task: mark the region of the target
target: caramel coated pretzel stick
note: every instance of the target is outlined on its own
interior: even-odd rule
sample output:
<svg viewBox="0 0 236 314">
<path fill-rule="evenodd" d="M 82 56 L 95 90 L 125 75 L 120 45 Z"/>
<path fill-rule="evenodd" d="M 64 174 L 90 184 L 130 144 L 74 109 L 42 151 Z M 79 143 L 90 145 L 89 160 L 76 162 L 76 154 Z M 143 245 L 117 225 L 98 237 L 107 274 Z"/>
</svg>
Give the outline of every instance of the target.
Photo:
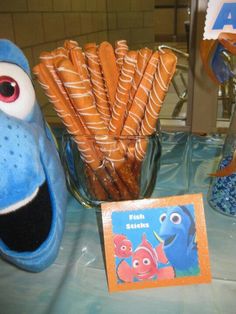
<svg viewBox="0 0 236 314">
<path fill-rule="evenodd" d="M 109 137 L 107 128 L 104 124 L 97 110 L 95 105 L 92 100 L 91 96 L 86 89 L 79 77 L 72 64 L 69 60 L 63 60 L 58 63 L 56 68 L 59 76 L 63 82 L 65 88 L 72 102 L 74 107 L 82 118 L 91 133 L 98 136 L 96 139 L 97 144 L 102 152 L 106 155 L 107 160 L 108 160 L 116 166 L 122 164 L 124 161 L 124 157 L 121 153 L 114 140 Z"/>
<path fill-rule="evenodd" d="M 169 51 L 164 51 L 160 53 L 160 61 L 157 67 L 157 71 L 155 74 L 153 85 L 150 95 L 148 103 L 146 109 L 144 118 L 142 122 L 140 134 L 145 135 L 149 135 L 156 131 L 156 127 L 157 119 L 158 119 L 161 108 L 163 102 L 169 87 L 172 78 L 175 72 L 176 67 L 177 59 L 175 55 Z"/>
<path fill-rule="evenodd" d="M 96 151 L 92 148 L 86 142 L 86 138 L 80 136 L 84 134 L 84 130 L 83 126 L 78 119 L 75 118 L 75 113 L 65 100 L 53 78 L 48 70 L 45 65 L 42 63 L 34 67 L 33 71 L 42 87 L 45 91 L 45 93 L 49 98 L 53 105 L 57 113 L 62 120 L 66 127 L 68 131 L 73 137 L 78 146 L 78 147 L 82 154 L 84 159 L 91 167 L 94 170 L 98 169 L 101 165 L 101 162 L 98 160 Z"/>
<path fill-rule="evenodd" d="M 57 50 L 51 53 L 46 52 L 42 52 L 40 55 L 40 59 L 46 66 L 50 72 L 60 91 L 64 97 L 68 107 L 73 107 L 73 106 L 63 85 L 55 69 L 55 63 L 65 59 L 68 59 L 67 55 L 62 53 L 62 52 Z M 90 133 L 87 128 L 83 121 L 79 115 L 77 115 L 77 117 L 80 121 L 84 128 L 84 130 L 83 134 L 90 134 Z M 76 116 L 76 111 L 75 114 Z"/>
<path fill-rule="evenodd" d="M 71 105 L 69 99 L 69 98 L 63 86 L 61 81 L 58 76 L 55 70 L 54 63 L 56 58 L 57 60 L 58 56 L 49 52 L 42 52 L 40 55 L 40 61 L 45 64 L 51 74 L 59 89 L 62 94 L 65 98 L 68 103 L 68 105 Z M 67 57 L 67 55 L 66 54 L 62 54 L 61 57 L 66 59 Z"/>
<path fill-rule="evenodd" d="M 92 134 L 97 135 L 96 142 L 100 149 L 105 155 L 107 160 L 114 164 L 115 168 L 122 168 L 123 170 L 124 157 L 119 150 L 114 140 L 109 141 L 108 131 L 106 127 L 100 117 L 95 105 L 92 100 L 91 95 L 88 94 L 85 88 L 79 78 L 77 73 L 76 73 L 72 64 L 69 60 L 62 60 L 56 67 L 59 76 L 63 82 L 64 85 L 74 106 L 78 112 L 81 116 L 86 125 Z M 129 186 L 131 192 L 136 188 L 132 186 Z M 126 177 L 129 171 L 126 166 Z M 128 183 L 131 181 L 127 179 Z M 124 176 L 124 172 L 122 169 L 121 172 L 123 171 Z M 125 176 L 124 178 L 126 183 Z M 123 175 L 121 178 L 123 179 Z"/>
<path fill-rule="evenodd" d="M 85 163 L 85 169 L 84 169 L 89 186 L 89 190 L 94 198 L 98 200 L 103 201 L 107 200 L 109 196 L 105 189 L 103 187 L 98 180 L 98 179 L 94 171 L 89 167 L 87 163 Z"/>
<path fill-rule="evenodd" d="M 98 52 L 98 54 L 106 86 L 107 90 L 108 99 L 110 107 L 111 110 L 114 104 L 117 87 L 119 75 L 119 72 L 116 63 L 116 59 L 115 55 L 114 50 L 111 44 L 107 42 L 104 42 L 99 45 Z"/>
<path fill-rule="evenodd" d="M 128 115 L 125 121 L 124 126 L 122 131 L 122 135 L 134 135 L 138 134 L 138 132 L 145 110 L 148 100 L 149 95 L 152 85 L 158 62 L 159 58 L 159 52 L 154 52 L 150 59 L 150 60 L 147 66 L 143 77 L 137 91 Z"/>
<path fill-rule="evenodd" d="M 76 117 L 74 112 L 72 108 L 67 106 L 67 103 L 61 93 L 57 85 L 54 81 L 50 73 L 44 64 L 40 64 L 34 67 L 34 73 L 37 77 L 39 82 L 44 90 L 46 95 L 48 96 L 60 118 L 61 118 L 66 127 L 68 131 L 73 137 L 76 143 L 81 154 L 81 158 L 86 162 L 97 175 L 98 178 L 102 178 L 102 184 L 104 189 L 108 191 L 108 193 L 112 198 L 114 200 L 120 200 L 120 194 L 116 187 L 113 185 L 113 181 L 106 171 L 106 170 L 102 165 L 103 161 L 99 157 L 100 155 L 93 144 L 88 141 L 84 132 L 83 126 L 80 122 Z M 103 181 L 107 183 L 103 185 Z M 96 184 L 100 184 L 98 181 Z"/>
<path fill-rule="evenodd" d="M 105 154 L 107 160 L 109 160 L 115 167 L 119 167 L 121 168 L 120 172 L 122 173 L 122 181 L 123 179 L 123 175 L 125 175 L 125 182 L 128 182 L 131 194 L 134 190 L 136 192 L 137 187 L 133 185 L 132 178 L 128 179 L 126 178 L 129 174 L 130 170 L 123 166 L 124 158 L 120 152 L 119 147 L 115 146 L 116 140 L 109 141 L 108 132 L 106 127 L 100 117 L 95 105 L 92 100 L 91 96 L 87 93 L 85 88 L 82 83 L 79 79 L 77 72 L 76 73 L 72 64 L 69 60 L 62 60 L 56 67 L 59 76 L 63 82 L 64 85 L 74 106 L 77 110 L 80 115 L 91 133 L 98 136 L 96 139 L 96 143 L 99 147 L 101 152 Z M 119 184 L 120 180 L 113 175 L 116 173 L 109 171 L 110 175 L 113 177 L 113 181 Z M 118 185 L 118 187 L 122 189 L 119 194 L 124 195 L 127 193 L 124 186 Z"/>
<path fill-rule="evenodd" d="M 57 58 L 61 58 L 59 59 L 63 58 L 65 59 L 69 58 L 69 54 L 68 50 L 67 50 L 63 47 L 59 47 L 57 48 L 52 51 L 51 50 L 51 54 L 54 58 L 54 62 L 56 62 Z"/>
<path fill-rule="evenodd" d="M 88 70 L 90 74 L 90 77 L 97 108 L 105 124 L 108 125 L 108 123 L 110 119 L 110 111 L 106 92 L 105 87 L 98 56 L 97 52 L 97 48 L 96 44 L 88 44 L 84 46 L 84 48 L 88 66 Z"/>
<path fill-rule="evenodd" d="M 64 48 L 68 50 L 70 50 L 74 48 L 79 46 L 77 41 L 71 40 L 65 40 L 64 43 Z"/>
<path fill-rule="evenodd" d="M 72 63 L 75 68 L 75 69 L 83 81 L 85 85 L 88 90 L 91 90 L 91 84 L 87 67 L 84 54 L 81 47 L 75 47 L 70 50 L 69 55 Z"/>
<path fill-rule="evenodd" d="M 137 65 L 132 86 L 130 93 L 129 101 L 127 109 L 127 113 L 129 111 L 132 104 L 133 100 L 143 76 L 144 73 L 148 63 L 152 55 L 152 50 L 146 47 L 146 48 L 141 49 L 138 51 L 137 64 Z"/>
<path fill-rule="evenodd" d="M 98 112 L 90 92 L 87 89 L 84 83 L 80 78 L 73 65 L 69 60 L 61 60 L 56 66 L 56 68 L 58 75 L 62 81 L 65 88 L 75 109 L 82 118 L 90 132 L 95 135 L 98 134 L 102 135 L 108 133 L 108 131 Z"/>
<path fill-rule="evenodd" d="M 115 42 L 115 49 L 116 63 L 119 69 L 121 70 L 123 64 L 123 60 L 128 51 L 128 47 L 127 42 L 126 40 L 119 40 Z"/>
<path fill-rule="evenodd" d="M 115 101 L 109 126 L 109 134 L 120 135 L 122 130 L 126 112 L 128 100 L 129 100 L 129 92 L 131 88 L 136 67 L 137 59 L 137 51 L 130 51 L 125 55 L 124 61 L 119 79 L 118 84 Z"/>
<path fill-rule="evenodd" d="M 177 59 L 175 55 L 169 51 L 161 51 L 160 54 L 160 60 L 158 64 L 153 83 L 153 86 L 150 94 L 148 103 L 146 109 L 144 118 L 141 125 L 140 134 L 143 135 L 150 135 L 157 130 L 156 129 L 157 122 L 162 105 L 170 84 L 170 82 L 175 72 L 176 67 Z M 136 158 L 141 161 L 144 157 L 146 152 L 147 140 L 138 141 L 136 148 L 135 153 Z"/>
</svg>

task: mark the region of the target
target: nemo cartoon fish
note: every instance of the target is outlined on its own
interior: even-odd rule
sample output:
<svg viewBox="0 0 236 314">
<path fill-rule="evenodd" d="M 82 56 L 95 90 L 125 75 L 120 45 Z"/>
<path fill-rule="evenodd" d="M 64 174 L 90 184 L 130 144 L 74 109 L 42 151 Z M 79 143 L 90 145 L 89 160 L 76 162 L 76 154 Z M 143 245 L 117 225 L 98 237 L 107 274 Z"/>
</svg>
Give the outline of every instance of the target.
<svg viewBox="0 0 236 314">
<path fill-rule="evenodd" d="M 158 263 L 167 262 L 165 255 L 161 253 L 163 261 L 158 256 L 157 252 L 146 238 L 146 234 L 143 234 L 141 243 L 132 254 L 132 267 L 124 260 L 118 265 L 117 270 L 117 275 L 119 279 L 125 282 L 133 282 L 135 279 L 139 281 L 154 279 L 169 279 L 174 278 L 175 274 L 172 266 L 167 266 L 163 268 L 158 268 Z"/>
<path fill-rule="evenodd" d="M 128 240 L 126 236 L 121 234 L 116 234 L 114 237 L 113 241 L 114 241 L 115 256 L 119 258 L 127 258 L 131 256 L 132 254 L 132 244 L 130 240 Z"/>
<path fill-rule="evenodd" d="M 188 208 L 184 206 L 177 206 L 169 209 L 161 215 L 159 219 L 161 223 L 161 225 L 158 236 L 158 240 L 162 241 L 163 249 L 167 258 L 176 271 L 187 271 L 191 269 L 198 269 L 198 258 L 197 254 L 196 233 L 195 223 L 192 215 Z"/>
</svg>

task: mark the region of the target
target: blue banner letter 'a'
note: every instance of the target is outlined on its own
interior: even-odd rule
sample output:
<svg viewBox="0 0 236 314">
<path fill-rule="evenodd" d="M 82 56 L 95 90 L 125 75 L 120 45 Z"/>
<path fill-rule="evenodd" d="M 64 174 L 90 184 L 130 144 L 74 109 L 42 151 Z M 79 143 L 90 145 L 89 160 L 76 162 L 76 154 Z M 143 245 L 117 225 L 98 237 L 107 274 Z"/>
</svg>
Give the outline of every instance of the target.
<svg viewBox="0 0 236 314">
<path fill-rule="evenodd" d="M 213 30 L 222 29 L 223 31 L 224 26 L 227 25 L 232 25 L 233 29 L 236 29 L 236 3 L 224 3 L 216 19 L 215 23 L 213 27 Z"/>
</svg>

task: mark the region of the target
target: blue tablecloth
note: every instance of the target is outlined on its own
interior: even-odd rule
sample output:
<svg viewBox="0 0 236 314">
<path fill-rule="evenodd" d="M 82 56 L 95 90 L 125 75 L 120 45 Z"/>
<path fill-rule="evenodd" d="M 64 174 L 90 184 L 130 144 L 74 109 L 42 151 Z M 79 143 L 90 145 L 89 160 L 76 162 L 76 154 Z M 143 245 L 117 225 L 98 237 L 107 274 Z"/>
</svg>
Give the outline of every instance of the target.
<svg viewBox="0 0 236 314">
<path fill-rule="evenodd" d="M 183 133 L 163 133 L 163 152 L 161 162 L 161 166 L 153 196 L 154 197 L 202 192 L 204 196 L 205 212 L 212 273 L 213 279 L 212 284 L 159 288 L 123 292 L 110 294 L 108 291 L 101 244 L 99 218 L 93 209 L 84 209 L 73 197 L 69 198 L 66 220 L 65 232 L 58 257 L 53 265 L 41 273 L 36 274 L 28 273 L 18 269 L 0 259 L 0 314 L 14 313 L 21 314 L 35 313 L 78 314 L 89 313 L 93 314 L 130 313 L 142 314 L 155 313 L 195 313 L 210 314 L 217 313 L 236 314 L 236 220 L 220 214 L 211 209 L 206 200 L 210 180 L 207 174 L 215 170 L 219 160 L 224 138 L 217 136 L 202 137 Z"/>
</svg>

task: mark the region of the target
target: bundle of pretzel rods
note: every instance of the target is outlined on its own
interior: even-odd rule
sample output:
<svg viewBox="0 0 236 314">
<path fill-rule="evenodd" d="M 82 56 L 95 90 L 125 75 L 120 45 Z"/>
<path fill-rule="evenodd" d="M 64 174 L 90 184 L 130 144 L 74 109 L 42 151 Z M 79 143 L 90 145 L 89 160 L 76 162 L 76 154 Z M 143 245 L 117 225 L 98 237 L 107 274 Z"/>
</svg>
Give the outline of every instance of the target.
<svg viewBox="0 0 236 314">
<path fill-rule="evenodd" d="M 157 122 L 161 107 L 176 67 L 176 56 L 168 50 L 154 51 L 148 48 L 143 48 L 137 51 L 129 50 L 126 40 L 116 41 L 114 48 L 109 42 L 103 42 L 99 45 L 92 43 L 85 44 L 83 49 L 74 40 L 65 40 L 64 47 L 60 47 L 50 52 L 41 52 L 40 57 L 40 63 L 34 67 L 33 71 L 57 113 L 76 143 L 77 147 L 84 162 L 86 175 L 90 192 L 96 200 L 122 200 L 133 199 L 139 197 L 138 169 L 145 156 L 147 148 L 147 141 L 146 136 L 155 133 Z"/>
</svg>

